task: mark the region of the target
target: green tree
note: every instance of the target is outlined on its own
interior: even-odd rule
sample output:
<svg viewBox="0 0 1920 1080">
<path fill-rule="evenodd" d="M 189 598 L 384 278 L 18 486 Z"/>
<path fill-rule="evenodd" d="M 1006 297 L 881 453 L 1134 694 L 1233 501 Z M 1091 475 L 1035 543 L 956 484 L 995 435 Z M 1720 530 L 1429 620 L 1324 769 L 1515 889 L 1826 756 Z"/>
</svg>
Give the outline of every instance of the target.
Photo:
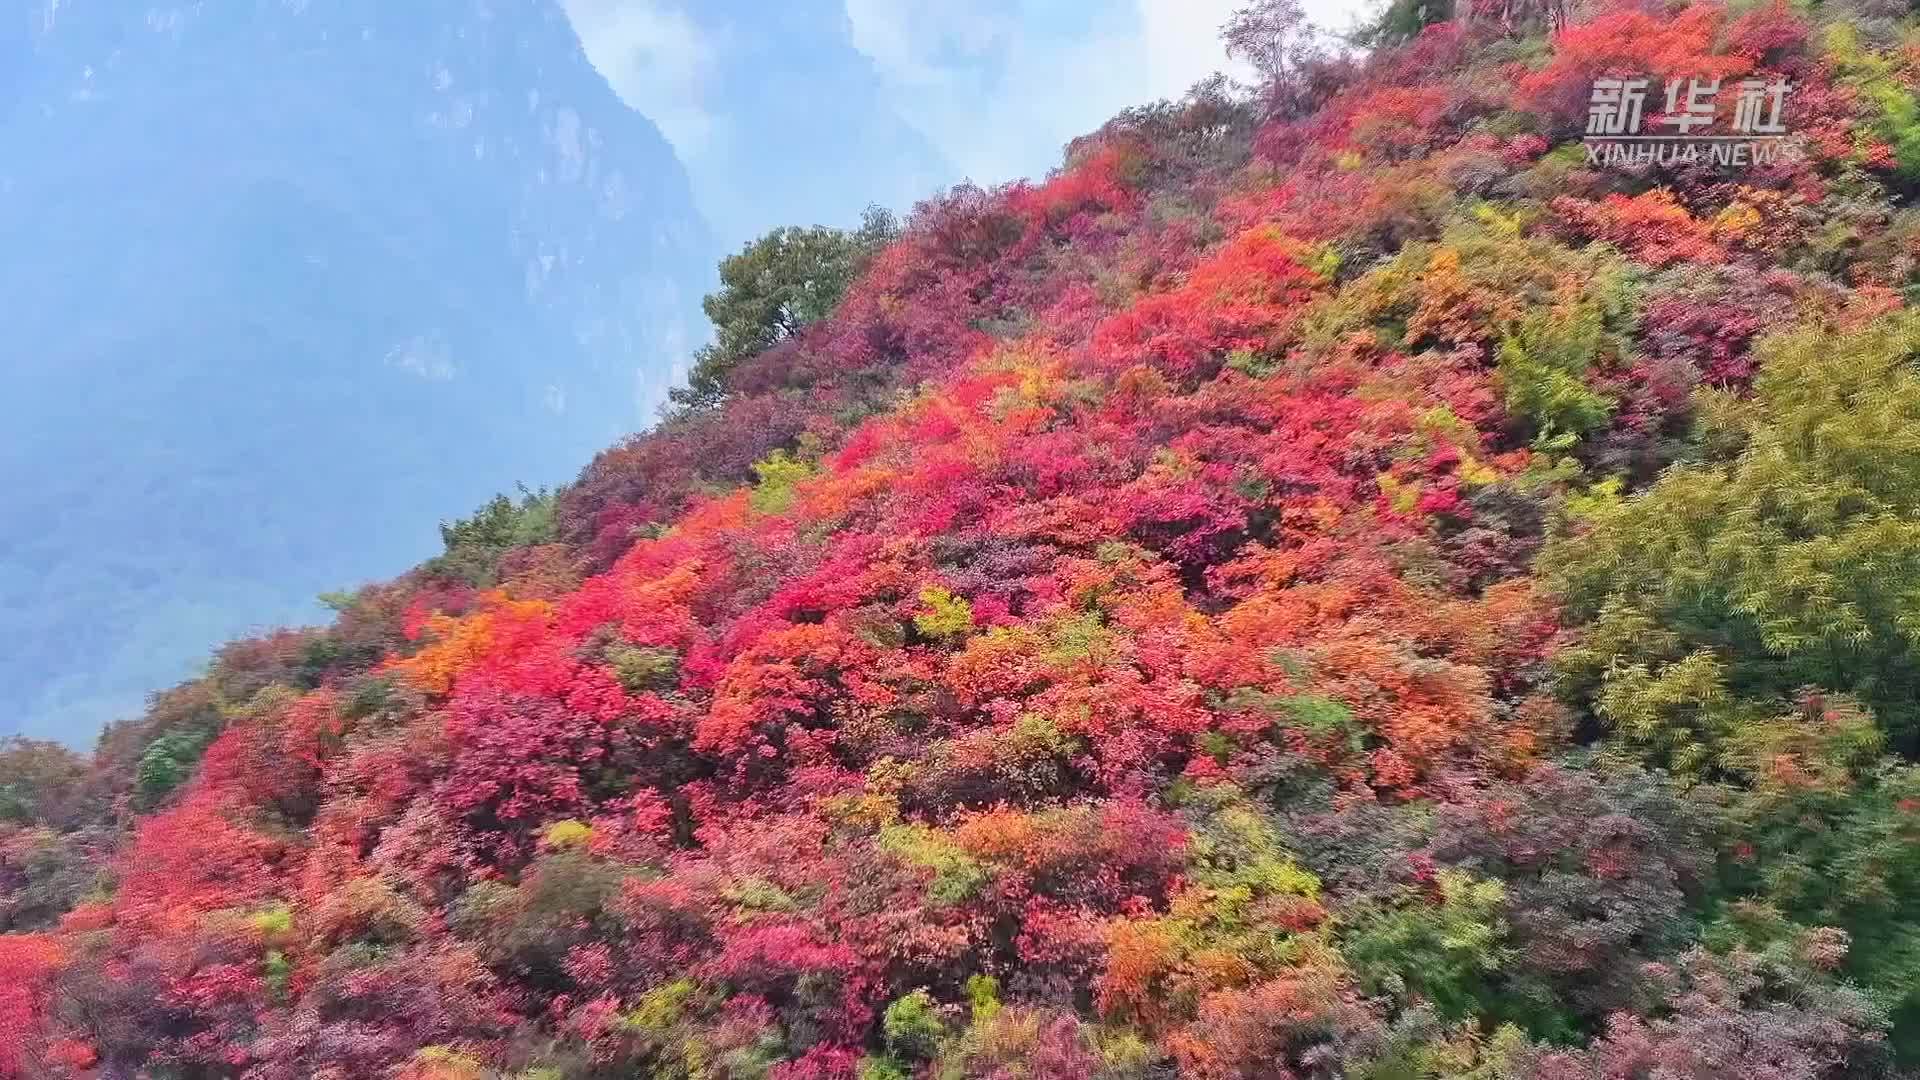
<svg viewBox="0 0 1920 1080">
<path fill-rule="evenodd" d="M 545 489 L 530 491 L 522 485 L 519 490 L 521 497 L 517 503 L 507 494 L 498 494 L 470 517 L 450 523 L 443 522 L 440 527 L 444 545 L 449 553 L 468 545 L 500 549 L 550 542 L 553 537 L 553 496 Z"/>
<path fill-rule="evenodd" d="M 1461 870 L 1445 869 L 1437 874 L 1437 902 L 1363 905 L 1352 915 L 1341 947 L 1365 989 L 1409 1002 L 1430 1002 L 1445 1018 L 1454 1019 L 1475 1015 L 1493 994 L 1489 984 L 1511 957 L 1503 944 L 1505 889 L 1498 881 L 1479 881 Z"/>
<path fill-rule="evenodd" d="M 1455 3 L 1451 0 L 1390 0 L 1374 15 L 1371 22 L 1362 26 L 1357 36 L 1358 43 L 1372 47 L 1391 47 L 1411 41 L 1429 26 L 1448 21 L 1454 17 Z"/>
<path fill-rule="evenodd" d="M 670 392 L 673 402 L 698 409 L 724 400 L 728 375 L 744 361 L 830 314 L 876 252 L 900 234 L 896 218 L 884 208 L 869 207 L 859 228 L 850 231 L 821 226 L 780 228 L 746 244 L 741 251 L 720 263 L 721 290 L 704 297 L 703 308 L 715 327 L 715 340 L 697 353 L 687 386 Z"/>
<path fill-rule="evenodd" d="M 137 765 L 132 801 L 135 808 L 143 812 L 155 809 L 174 791 L 192 776 L 202 756 L 219 732 L 215 726 L 195 726 L 170 731 L 153 740 L 144 751 Z"/>
<path fill-rule="evenodd" d="M 429 562 L 430 569 L 441 575 L 462 580 L 478 587 L 489 587 L 497 583 L 500 558 L 512 549 L 550 543 L 555 537 L 555 496 L 544 488 L 532 492 L 522 485 L 518 502 L 506 494 L 498 494 L 470 517 L 439 525 L 446 552 Z"/>
<path fill-rule="evenodd" d="M 1897 750 L 1920 751 L 1920 377 L 1911 360 L 1920 350 L 1920 315 L 1907 311 L 1843 333 L 1809 327 L 1770 338 L 1758 348 L 1762 364 L 1751 402 L 1706 393 L 1702 461 L 1672 469 L 1640 496 L 1582 500 L 1583 529 L 1551 545 L 1543 557 L 1547 573 L 1575 617 L 1586 622 L 1582 644 L 1561 657 L 1568 688 L 1634 751 L 1657 764 L 1696 774 L 1724 771 L 1723 753 L 1733 733 L 1788 709 L 1806 686 L 1847 693 L 1871 708 Z"/>
</svg>

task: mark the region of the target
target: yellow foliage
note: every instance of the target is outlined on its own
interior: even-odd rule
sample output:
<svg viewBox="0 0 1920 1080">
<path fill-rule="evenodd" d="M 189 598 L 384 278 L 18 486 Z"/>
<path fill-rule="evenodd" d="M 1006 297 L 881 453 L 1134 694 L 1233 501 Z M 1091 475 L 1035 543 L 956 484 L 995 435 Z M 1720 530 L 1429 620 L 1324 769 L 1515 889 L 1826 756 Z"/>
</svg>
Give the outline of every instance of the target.
<svg viewBox="0 0 1920 1080">
<path fill-rule="evenodd" d="M 432 642 L 413 656 L 394 663 L 394 667 L 422 689 L 432 693 L 448 693 L 460 674 L 493 653 L 497 646 L 504 648 L 546 627 L 553 610 L 551 602 L 537 599 L 513 600 L 497 590 L 482 595 L 480 610 L 462 617 L 437 615 L 426 621 L 425 632 Z"/>
</svg>

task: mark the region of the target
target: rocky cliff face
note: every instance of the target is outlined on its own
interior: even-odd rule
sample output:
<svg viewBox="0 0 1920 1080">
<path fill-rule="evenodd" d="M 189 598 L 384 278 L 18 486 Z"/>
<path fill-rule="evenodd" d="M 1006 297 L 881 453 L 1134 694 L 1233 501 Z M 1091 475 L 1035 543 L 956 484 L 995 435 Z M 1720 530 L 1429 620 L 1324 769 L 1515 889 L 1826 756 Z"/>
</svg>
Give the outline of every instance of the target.
<svg viewBox="0 0 1920 1080">
<path fill-rule="evenodd" d="M 247 0 L 150 6 L 95 0 L 38 0 L 0 25 L 0 303 L 7 321 L 0 461 L 12 489 L 0 517 L 0 726 L 81 740 L 221 637 L 264 622 L 308 617 L 314 592 L 394 571 L 432 552 L 434 524 L 513 484 L 563 481 L 592 450 L 642 424 L 692 340 L 712 251 L 680 165 L 651 122 L 622 105 L 587 61 L 554 0 Z"/>
</svg>

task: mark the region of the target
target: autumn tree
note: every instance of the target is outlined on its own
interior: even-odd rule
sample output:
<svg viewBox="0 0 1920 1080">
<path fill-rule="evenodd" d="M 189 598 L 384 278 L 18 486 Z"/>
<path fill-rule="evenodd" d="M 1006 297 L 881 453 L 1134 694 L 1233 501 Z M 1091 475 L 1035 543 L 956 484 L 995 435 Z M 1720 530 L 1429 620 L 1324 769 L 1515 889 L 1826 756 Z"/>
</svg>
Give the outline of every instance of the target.
<svg viewBox="0 0 1920 1080">
<path fill-rule="evenodd" d="M 74 816 L 83 808 L 83 784 L 89 771 L 86 758 L 58 744 L 16 736 L 0 739 L 0 822 L 70 826 L 77 823 Z"/>
<path fill-rule="evenodd" d="M 1260 0 L 1234 11 L 1220 29 L 1229 57 L 1247 62 L 1267 83 L 1278 81 L 1293 62 L 1301 37 L 1307 26 L 1304 9 L 1296 0 Z"/>
</svg>

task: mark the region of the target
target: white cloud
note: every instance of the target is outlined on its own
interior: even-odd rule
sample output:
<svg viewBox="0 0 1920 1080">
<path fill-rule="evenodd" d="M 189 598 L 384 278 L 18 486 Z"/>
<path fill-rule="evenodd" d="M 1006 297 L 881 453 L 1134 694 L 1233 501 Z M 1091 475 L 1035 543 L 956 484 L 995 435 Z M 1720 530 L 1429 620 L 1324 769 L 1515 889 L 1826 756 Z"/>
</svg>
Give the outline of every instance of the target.
<svg viewBox="0 0 1920 1080">
<path fill-rule="evenodd" d="M 1142 74 L 1143 100 L 1178 97 L 1200 79 L 1220 69 L 1244 81 L 1251 73 L 1227 59 L 1218 30 L 1245 0 L 1134 0 L 1141 28 L 1141 43 L 1145 58 Z"/>
<path fill-rule="evenodd" d="M 844 0 L 855 48 L 874 60 L 886 76 L 908 85 L 941 85 L 951 80 L 953 59 L 976 62 L 1004 49 L 1007 39 L 1020 31 L 1018 13 L 1003 6 L 997 11 L 987 2 L 971 3 L 966 0 L 927 0 L 909 5 L 894 0 Z"/>
<path fill-rule="evenodd" d="M 1066 14 L 1044 0 L 933 0 L 909 5 L 890 0 L 844 0 L 855 46 L 872 60 L 889 89 L 896 111 L 922 131 L 969 179 L 988 184 L 1042 172 L 1057 163 L 1063 142 L 1102 123 L 1129 88 L 1129 71 L 1139 66 L 1139 36 L 1123 0 L 1104 0 Z"/>
<path fill-rule="evenodd" d="M 1245 81 L 1252 72 L 1226 57 L 1218 29 L 1245 0 L 1103 0 L 1071 7 L 1042 0 L 922 0 L 843 0 L 856 46 L 873 61 L 895 96 L 895 107 L 977 182 L 990 183 L 1043 174 L 1058 163 L 1061 147 L 1126 107 L 1183 95 L 1193 84 L 1218 70 Z M 1371 4 L 1366 0 L 1304 0 L 1309 18 L 1324 28 L 1345 29 Z"/>
<path fill-rule="evenodd" d="M 705 86 L 717 57 L 714 45 L 682 10 L 652 0 L 562 0 L 587 55 L 625 102 L 654 121 L 684 159 L 704 154 L 715 135 L 716 119 L 705 106 Z"/>
<path fill-rule="evenodd" d="M 1043 174 L 1058 164 L 1063 146 L 1127 107 L 1180 95 L 1216 69 L 1244 79 L 1250 73 L 1227 61 L 1218 28 L 1244 0 L 1088 0 L 1070 5 L 1053 0 L 842 0 L 854 47 L 872 63 L 886 87 L 888 107 L 924 134 L 960 171 L 941 183 L 970 179 L 986 185 Z M 684 160 L 723 159 L 732 123 L 714 111 L 709 87 L 725 59 L 726 42 L 710 37 L 687 13 L 689 0 L 562 0 L 589 56 L 625 101 L 655 120 Z M 1325 28 L 1346 28 L 1375 0 L 1304 0 L 1310 18 Z M 793 162 L 798 169 L 832 170 L 835 161 Z"/>
</svg>

